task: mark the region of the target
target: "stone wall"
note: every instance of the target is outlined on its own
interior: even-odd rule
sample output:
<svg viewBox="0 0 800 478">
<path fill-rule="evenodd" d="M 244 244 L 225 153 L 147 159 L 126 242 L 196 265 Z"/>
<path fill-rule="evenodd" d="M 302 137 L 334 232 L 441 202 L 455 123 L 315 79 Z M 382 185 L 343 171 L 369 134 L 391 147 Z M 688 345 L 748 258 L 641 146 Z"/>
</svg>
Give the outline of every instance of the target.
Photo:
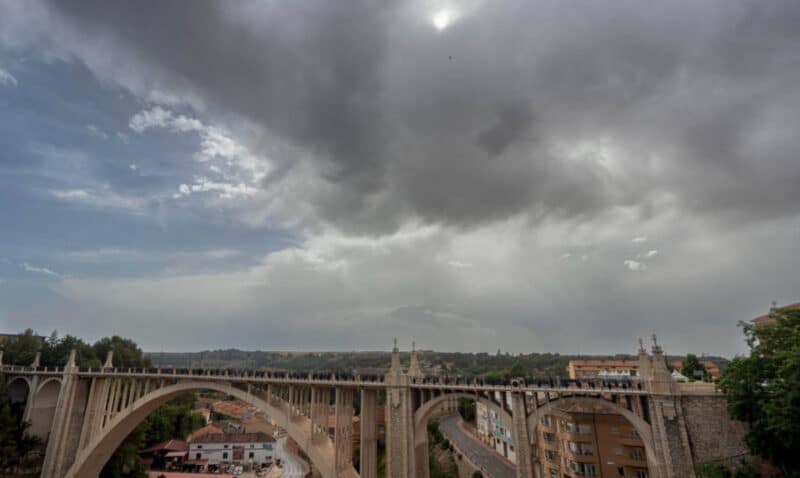
<svg viewBox="0 0 800 478">
<path fill-rule="evenodd" d="M 724 396 L 683 396 L 681 400 L 688 436 L 695 464 L 729 460 L 744 456 L 748 453 L 744 440 L 747 428 L 745 423 L 731 419 L 727 412 L 727 403 Z"/>
</svg>

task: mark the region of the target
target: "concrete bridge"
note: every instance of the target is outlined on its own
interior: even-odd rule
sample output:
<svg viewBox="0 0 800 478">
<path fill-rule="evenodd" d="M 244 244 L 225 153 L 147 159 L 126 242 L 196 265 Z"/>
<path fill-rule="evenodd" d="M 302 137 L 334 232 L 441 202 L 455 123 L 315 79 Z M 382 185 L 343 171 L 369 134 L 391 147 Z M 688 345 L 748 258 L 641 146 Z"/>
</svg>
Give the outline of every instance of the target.
<svg viewBox="0 0 800 478">
<path fill-rule="evenodd" d="M 460 397 L 482 401 L 496 411 L 511 428 L 518 461 L 516 473 L 519 478 L 543 477 L 542 467 L 534 453 L 537 438 L 536 427 L 543 415 L 557 406 L 577 403 L 589 406 L 599 405 L 628 419 L 644 442 L 650 475 L 655 478 L 694 477 L 695 464 L 732 459 L 747 453 L 742 441 L 745 425 L 727 418 L 725 397 L 707 384 L 679 384 L 672 380 L 660 347 L 654 345 L 651 356 L 643 348 L 639 349 L 640 379 L 629 383 L 599 382 L 574 383 L 569 386 L 525 383 L 521 378 L 506 385 L 489 385 L 474 381 L 425 377 L 413 352 L 409 368 L 404 370 L 395 344 L 390 369 L 382 376 L 336 378 L 330 375 L 310 375 L 306 377 L 257 371 L 226 372 L 201 370 L 114 368 L 111 353 L 102 368 L 76 367 L 74 351 L 64 368 L 3 365 L 0 351 L 0 372 L 8 385 L 13 400 L 26 401 L 24 418 L 32 423 L 31 430 L 47 442 L 42 478 L 95 478 L 124 438 L 156 408 L 179 395 L 198 390 L 215 390 L 238 398 L 269 414 L 297 442 L 325 478 L 376 478 L 378 434 L 376 415 L 379 392 L 386 397 L 386 478 L 429 478 L 427 423 L 432 416 L 455 408 Z M 360 474 L 353 465 L 352 419 L 355 393 L 360 393 Z M 330 436 L 326 425 L 331 404 L 336 413 L 336 431 Z"/>
</svg>

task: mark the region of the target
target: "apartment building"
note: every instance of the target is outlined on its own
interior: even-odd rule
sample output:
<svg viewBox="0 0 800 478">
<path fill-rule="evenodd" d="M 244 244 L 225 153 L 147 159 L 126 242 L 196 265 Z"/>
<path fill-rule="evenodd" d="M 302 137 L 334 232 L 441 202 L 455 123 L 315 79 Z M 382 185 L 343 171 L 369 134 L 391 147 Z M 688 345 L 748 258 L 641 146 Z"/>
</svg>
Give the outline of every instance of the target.
<svg viewBox="0 0 800 478">
<path fill-rule="evenodd" d="M 589 408 L 574 406 L 567 409 L 557 410 L 541 418 L 536 430 L 537 437 L 533 459 L 540 478 L 606 477 L 648 478 L 648 470 L 644 444 L 631 424 L 621 415 L 608 412 L 601 408 Z M 498 415 L 479 401 L 476 405 L 476 432 L 480 441 L 495 449 L 500 454 L 516 464 L 516 457 L 509 427 Z"/>
<path fill-rule="evenodd" d="M 621 477 L 648 478 L 648 470 L 644 444 L 631 424 L 620 415 L 599 410 L 583 410 L 574 408 L 544 415 L 537 427 L 537 445 L 534 458 L 541 472 L 542 478 L 603 477 Z"/>
</svg>

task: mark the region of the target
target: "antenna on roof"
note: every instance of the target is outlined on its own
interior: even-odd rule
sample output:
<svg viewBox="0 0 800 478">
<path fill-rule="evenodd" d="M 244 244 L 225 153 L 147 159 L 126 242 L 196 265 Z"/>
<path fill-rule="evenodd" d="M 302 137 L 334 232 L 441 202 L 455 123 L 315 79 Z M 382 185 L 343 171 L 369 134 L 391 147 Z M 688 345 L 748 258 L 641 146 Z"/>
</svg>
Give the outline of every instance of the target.
<svg viewBox="0 0 800 478">
<path fill-rule="evenodd" d="M 770 311 L 777 309 L 777 302 L 776 300 L 772 300 L 771 302 Z"/>
</svg>

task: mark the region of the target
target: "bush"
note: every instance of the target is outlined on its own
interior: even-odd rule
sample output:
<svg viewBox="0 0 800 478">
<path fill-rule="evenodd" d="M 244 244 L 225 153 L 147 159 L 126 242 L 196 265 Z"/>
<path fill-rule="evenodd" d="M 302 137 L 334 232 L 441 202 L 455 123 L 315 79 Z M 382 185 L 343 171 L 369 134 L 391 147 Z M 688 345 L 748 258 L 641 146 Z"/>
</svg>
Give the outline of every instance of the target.
<svg viewBox="0 0 800 478">
<path fill-rule="evenodd" d="M 444 438 L 439 442 L 441 449 L 446 450 L 450 448 L 450 443 L 448 439 L 446 438 Z"/>
</svg>

